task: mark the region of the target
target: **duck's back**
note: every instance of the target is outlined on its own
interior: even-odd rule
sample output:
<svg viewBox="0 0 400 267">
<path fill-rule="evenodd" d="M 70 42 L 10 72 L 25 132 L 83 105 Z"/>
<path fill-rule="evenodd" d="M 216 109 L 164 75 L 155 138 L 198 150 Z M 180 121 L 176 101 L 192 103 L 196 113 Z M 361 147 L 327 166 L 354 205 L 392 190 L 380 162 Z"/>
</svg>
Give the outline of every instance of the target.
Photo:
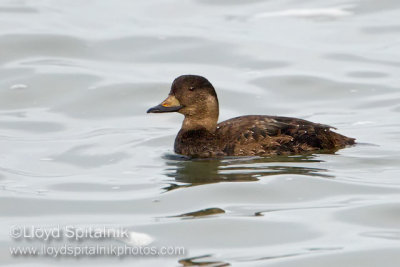
<svg viewBox="0 0 400 267">
<path fill-rule="evenodd" d="M 332 152 L 344 147 L 355 143 L 355 139 L 344 136 L 332 131 L 331 126 L 315 123 L 305 120 L 295 118 L 272 116 L 251 115 L 233 118 L 222 122 L 217 125 L 216 131 L 212 133 L 203 128 L 186 131 L 182 129 L 178 134 L 175 140 L 175 152 L 187 156 L 204 158 L 230 156 L 260 156 L 281 155 L 300 154 L 318 150 L 327 150 Z"/>
<path fill-rule="evenodd" d="M 275 155 L 299 154 L 315 150 L 336 150 L 344 147 L 348 145 L 354 144 L 355 140 L 331 131 L 331 126 L 315 123 L 305 120 L 287 117 L 271 116 L 250 115 L 233 118 L 222 122 L 218 124 L 215 136 L 218 141 L 220 149 L 225 156 L 243 156 L 256 155 L 260 156 Z"/>
</svg>

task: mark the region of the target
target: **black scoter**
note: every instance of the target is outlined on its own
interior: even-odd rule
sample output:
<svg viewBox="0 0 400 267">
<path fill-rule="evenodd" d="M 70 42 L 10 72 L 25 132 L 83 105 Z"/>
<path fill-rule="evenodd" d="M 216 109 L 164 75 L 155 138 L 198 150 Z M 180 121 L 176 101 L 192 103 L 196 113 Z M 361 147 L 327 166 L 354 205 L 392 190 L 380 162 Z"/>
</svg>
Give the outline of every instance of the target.
<svg viewBox="0 0 400 267">
<path fill-rule="evenodd" d="M 149 109 L 147 113 L 179 112 L 185 116 L 182 126 L 175 140 L 174 151 L 179 154 L 195 158 L 208 158 L 230 156 L 261 156 L 301 154 L 319 150 L 330 151 L 335 151 L 348 145 L 353 145 L 356 140 L 331 131 L 334 127 L 296 118 L 278 116 L 250 115 L 237 117 L 218 123 L 219 107 L 217 95 L 213 86 L 206 78 L 195 75 L 182 75 L 174 80 L 168 97 L 160 104 Z"/>
</svg>

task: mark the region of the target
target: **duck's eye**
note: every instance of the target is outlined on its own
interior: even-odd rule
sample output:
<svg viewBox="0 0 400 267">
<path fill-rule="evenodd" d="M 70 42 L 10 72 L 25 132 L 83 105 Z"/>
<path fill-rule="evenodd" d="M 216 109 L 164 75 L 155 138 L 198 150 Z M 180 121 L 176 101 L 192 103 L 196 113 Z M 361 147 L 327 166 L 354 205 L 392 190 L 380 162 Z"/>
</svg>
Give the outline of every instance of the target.
<svg viewBox="0 0 400 267">
<path fill-rule="evenodd" d="M 188 88 L 190 89 L 188 90 L 192 91 L 196 88 L 192 86 Z"/>
</svg>

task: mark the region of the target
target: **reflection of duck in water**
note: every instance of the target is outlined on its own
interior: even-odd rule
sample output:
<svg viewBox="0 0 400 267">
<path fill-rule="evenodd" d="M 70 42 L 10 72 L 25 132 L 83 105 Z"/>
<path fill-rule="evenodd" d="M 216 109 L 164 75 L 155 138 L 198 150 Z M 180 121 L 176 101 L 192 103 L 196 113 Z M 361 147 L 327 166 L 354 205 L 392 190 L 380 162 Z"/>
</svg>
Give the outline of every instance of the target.
<svg viewBox="0 0 400 267">
<path fill-rule="evenodd" d="M 217 159 L 197 160 L 187 160 L 171 155 L 166 155 L 164 158 L 167 164 L 166 175 L 174 179 L 176 183 L 172 182 L 168 187 L 164 188 L 168 191 L 178 188 L 192 186 L 214 183 L 225 182 L 245 182 L 258 181 L 261 177 L 290 174 L 295 175 L 303 175 L 330 178 L 331 176 L 326 169 L 305 165 L 322 162 L 313 155 L 303 155 L 287 157 L 288 156 L 280 156 L 268 158 L 255 158 L 245 157 L 238 159 L 230 158 L 226 158 L 222 160 Z"/>
<path fill-rule="evenodd" d="M 261 156 L 299 154 L 319 150 L 336 150 L 355 143 L 355 139 L 341 135 L 330 130 L 333 127 L 296 118 L 257 115 L 243 116 L 227 120 L 218 124 L 219 108 L 216 92 L 210 82 L 202 76 L 184 75 L 175 79 L 168 97 L 159 105 L 149 109 L 147 113 L 178 112 L 185 116 L 182 126 L 175 140 L 175 152 L 187 156 L 204 158 L 230 156 Z"/>
</svg>

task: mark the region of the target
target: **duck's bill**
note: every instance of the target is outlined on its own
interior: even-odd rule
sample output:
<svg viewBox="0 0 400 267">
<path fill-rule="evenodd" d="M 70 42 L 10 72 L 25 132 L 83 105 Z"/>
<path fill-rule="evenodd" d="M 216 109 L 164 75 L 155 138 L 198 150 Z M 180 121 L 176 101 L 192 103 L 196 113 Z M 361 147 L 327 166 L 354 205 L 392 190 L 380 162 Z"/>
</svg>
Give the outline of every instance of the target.
<svg viewBox="0 0 400 267">
<path fill-rule="evenodd" d="M 176 98 L 175 96 L 171 95 L 169 95 L 162 103 L 147 110 L 147 113 L 159 113 L 170 112 L 174 112 L 178 111 L 183 107 Z"/>
<path fill-rule="evenodd" d="M 162 106 L 161 104 L 156 106 L 155 106 L 147 110 L 147 113 L 159 113 L 170 112 L 174 112 L 178 111 L 183 107 L 181 106 L 168 107 Z"/>
</svg>

